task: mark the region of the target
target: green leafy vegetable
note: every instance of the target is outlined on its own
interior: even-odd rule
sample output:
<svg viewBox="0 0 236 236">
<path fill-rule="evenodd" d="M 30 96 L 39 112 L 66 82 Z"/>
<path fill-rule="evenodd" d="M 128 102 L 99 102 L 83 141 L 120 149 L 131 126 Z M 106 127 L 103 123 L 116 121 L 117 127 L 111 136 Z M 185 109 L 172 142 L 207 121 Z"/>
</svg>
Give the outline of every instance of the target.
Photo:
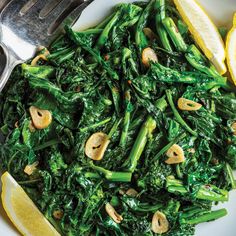
<svg viewBox="0 0 236 236">
<path fill-rule="evenodd" d="M 48 49 L 50 53 L 47 57 L 47 61 L 38 61 L 34 67 L 29 61 L 15 68 L 5 89 L 0 95 L 0 171 L 8 171 L 24 189 L 45 216 L 62 235 L 74 236 L 79 235 L 152 236 L 156 235 L 152 230 L 152 216 L 158 211 L 165 215 L 169 228 L 162 236 L 194 236 L 195 225 L 217 219 L 227 214 L 226 209 L 210 210 L 215 202 L 228 201 L 229 191 L 236 188 L 236 183 L 233 172 L 236 167 L 236 90 L 226 77 L 220 75 L 195 44 L 184 21 L 180 17 L 172 1 L 152 0 L 148 2 L 120 3 L 116 6 L 111 14 L 95 27 L 82 31 L 76 32 L 68 26 L 65 27 L 65 33 L 55 40 Z M 31 106 L 50 112 L 53 120 L 46 129 L 36 129 L 29 111 Z M 98 153 L 102 160 L 91 160 L 85 150 L 88 139 L 95 133 L 102 133 L 103 140 L 96 140 L 91 150 Z M 158 62 L 149 61 L 149 67 L 142 65 L 142 52 L 147 46 L 151 48 L 158 58 Z M 202 104 L 199 110 L 185 110 L 177 104 L 181 97 Z M 180 163 L 167 164 L 170 154 L 174 158 L 179 155 L 179 149 L 183 155 Z M 32 174 L 25 173 L 25 167 L 33 164 L 37 166 Z M 107 202 L 114 208 L 115 214 L 106 211 Z M 62 215 L 61 219 L 55 218 L 54 211 L 60 211 Z M 151 29 L 153 37 L 146 35 L 145 28 Z M 39 111 L 38 117 L 43 118 Z M 119 219 L 113 218 L 119 214 Z"/>
</svg>

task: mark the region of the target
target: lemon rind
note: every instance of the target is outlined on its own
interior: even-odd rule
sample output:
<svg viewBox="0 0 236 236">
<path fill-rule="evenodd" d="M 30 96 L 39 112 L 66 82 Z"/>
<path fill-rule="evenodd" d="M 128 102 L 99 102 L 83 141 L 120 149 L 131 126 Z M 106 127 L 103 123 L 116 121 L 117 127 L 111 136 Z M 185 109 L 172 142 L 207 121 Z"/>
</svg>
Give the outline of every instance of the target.
<svg viewBox="0 0 236 236">
<path fill-rule="evenodd" d="M 23 193 L 27 195 L 24 191 L 18 184 L 12 176 L 7 172 L 6 172 L 2 175 L 1 179 L 2 183 L 2 191 L 1 196 L 3 207 L 7 215 L 13 224 L 18 230 L 20 233 L 26 236 L 30 236 L 33 235 L 20 221 L 15 213 L 14 209 L 12 206 L 11 198 L 11 194 L 15 192 L 16 191 L 23 191 Z M 52 233 L 51 234 L 46 236 L 58 236 L 60 235 L 56 230 L 47 220 L 43 215 L 38 209 L 30 198 L 29 197 L 30 204 L 35 207 L 35 210 L 37 210 L 40 216 L 41 214 L 44 220 L 45 220 L 45 224 L 50 228 L 47 229 L 51 229 L 48 231 Z"/>
<path fill-rule="evenodd" d="M 236 49 L 236 14 L 235 12 L 233 22 L 233 26 L 229 32 L 228 32 L 226 40 L 226 56 L 228 68 L 230 73 L 232 82 L 236 85 Z M 233 58 L 231 57 L 232 53 L 234 53 Z M 233 63 L 234 61 L 234 65 Z"/>
<path fill-rule="evenodd" d="M 227 69 L 225 63 L 224 63 L 226 56 L 224 48 L 224 43 L 216 27 L 206 12 L 199 3 L 193 0 L 188 0 L 187 2 L 191 2 L 192 4 L 189 3 L 188 6 L 192 7 L 193 6 L 198 8 L 198 10 L 194 9 L 193 10 L 193 11 L 198 12 L 202 12 L 202 13 L 210 26 L 212 28 L 212 32 L 214 32 L 216 37 L 218 41 L 217 45 L 221 45 L 220 52 L 220 53 L 211 52 L 213 51 L 207 46 L 207 42 L 203 39 L 198 30 L 196 30 L 188 15 L 184 9 L 182 4 L 187 3 L 185 2 L 187 1 L 179 0 L 174 0 L 176 7 L 186 24 L 188 25 L 190 33 L 192 34 L 196 42 L 205 54 L 206 56 L 212 63 L 215 66 L 217 70 L 221 75 L 226 73 Z"/>
</svg>

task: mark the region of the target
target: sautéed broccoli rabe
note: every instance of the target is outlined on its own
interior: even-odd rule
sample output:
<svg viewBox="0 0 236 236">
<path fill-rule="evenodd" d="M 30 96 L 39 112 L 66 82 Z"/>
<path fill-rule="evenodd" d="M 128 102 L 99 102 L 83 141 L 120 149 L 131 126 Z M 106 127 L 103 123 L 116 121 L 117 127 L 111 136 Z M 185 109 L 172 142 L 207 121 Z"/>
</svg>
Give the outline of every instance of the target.
<svg viewBox="0 0 236 236">
<path fill-rule="evenodd" d="M 96 26 L 77 33 L 67 26 L 64 33 L 47 49 L 41 48 L 35 58 L 15 69 L 7 86 L 0 96 L 0 130 L 2 143 L 0 149 L 0 164 L 3 171 L 7 170 L 20 184 L 42 212 L 62 235 L 147 235 L 186 236 L 194 235 L 194 226 L 199 223 L 215 220 L 228 214 L 225 209 L 211 210 L 215 202 L 223 202 L 228 200 L 228 191 L 235 188 L 236 184 L 232 172 L 236 167 L 236 101 L 235 90 L 225 77 L 221 76 L 206 58 L 195 43 L 188 30 L 171 1 L 153 0 L 147 2 L 139 2 L 131 4 L 123 3 L 116 6 L 112 14 Z"/>
</svg>

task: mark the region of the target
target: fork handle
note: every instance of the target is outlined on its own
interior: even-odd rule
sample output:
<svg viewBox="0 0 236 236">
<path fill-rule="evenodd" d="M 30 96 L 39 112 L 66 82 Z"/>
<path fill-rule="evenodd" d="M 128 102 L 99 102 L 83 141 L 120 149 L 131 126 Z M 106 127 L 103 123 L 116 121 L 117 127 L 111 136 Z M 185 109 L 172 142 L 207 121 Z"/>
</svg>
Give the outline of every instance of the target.
<svg viewBox="0 0 236 236">
<path fill-rule="evenodd" d="M 2 75 L 0 75 L 0 91 L 1 93 L 6 84 L 12 72 L 16 65 L 21 63 L 22 61 L 12 52 L 8 48 L 8 47 L 3 44 L 0 44 L 0 45 L 3 49 L 4 53 L 6 57 L 6 64 L 4 69 Z"/>
</svg>

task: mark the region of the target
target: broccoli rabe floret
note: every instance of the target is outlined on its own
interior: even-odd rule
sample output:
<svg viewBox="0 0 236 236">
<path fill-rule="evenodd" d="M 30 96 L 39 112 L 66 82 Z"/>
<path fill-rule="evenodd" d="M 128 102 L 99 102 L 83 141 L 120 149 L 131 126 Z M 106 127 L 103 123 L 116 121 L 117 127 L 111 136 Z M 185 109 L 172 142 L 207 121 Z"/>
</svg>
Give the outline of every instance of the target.
<svg viewBox="0 0 236 236">
<path fill-rule="evenodd" d="M 146 219 L 148 218 L 142 217 L 144 218 L 139 217 L 141 218 L 137 221 L 135 221 L 130 225 L 130 229 L 132 229 L 132 235 L 140 235 L 140 236 L 149 233 L 147 232 L 151 232 L 151 222 Z"/>
<path fill-rule="evenodd" d="M 126 216 L 122 222 L 122 228 L 126 229 L 130 232 L 129 233 L 128 235 L 139 236 L 143 235 L 147 235 L 151 234 L 152 236 L 151 225 L 151 221 L 146 217 L 140 217 L 142 216 L 137 217 L 134 215 L 130 213 L 127 215 L 124 214 L 124 216 Z"/>
<path fill-rule="evenodd" d="M 57 175 L 61 172 L 60 171 L 67 168 L 67 163 L 66 165 L 61 154 L 59 151 L 55 151 L 51 156 L 48 162 L 49 162 L 49 167 L 52 173 L 56 175 Z"/>
<path fill-rule="evenodd" d="M 157 161 L 157 162 L 152 163 L 147 171 L 143 173 L 147 173 L 145 175 L 140 177 L 138 181 L 138 186 L 153 193 L 155 193 L 159 191 L 160 189 L 164 188 L 166 180 L 166 177 L 172 174 L 172 169 L 170 165 L 167 165 L 163 163 L 161 163 Z"/>
<path fill-rule="evenodd" d="M 188 225 L 189 224 L 185 224 L 181 225 L 176 225 L 171 231 L 164 235 L 167 236 L 193 236 L 195 234 L 195 230 L 194 226 Z"/>
</svg>

